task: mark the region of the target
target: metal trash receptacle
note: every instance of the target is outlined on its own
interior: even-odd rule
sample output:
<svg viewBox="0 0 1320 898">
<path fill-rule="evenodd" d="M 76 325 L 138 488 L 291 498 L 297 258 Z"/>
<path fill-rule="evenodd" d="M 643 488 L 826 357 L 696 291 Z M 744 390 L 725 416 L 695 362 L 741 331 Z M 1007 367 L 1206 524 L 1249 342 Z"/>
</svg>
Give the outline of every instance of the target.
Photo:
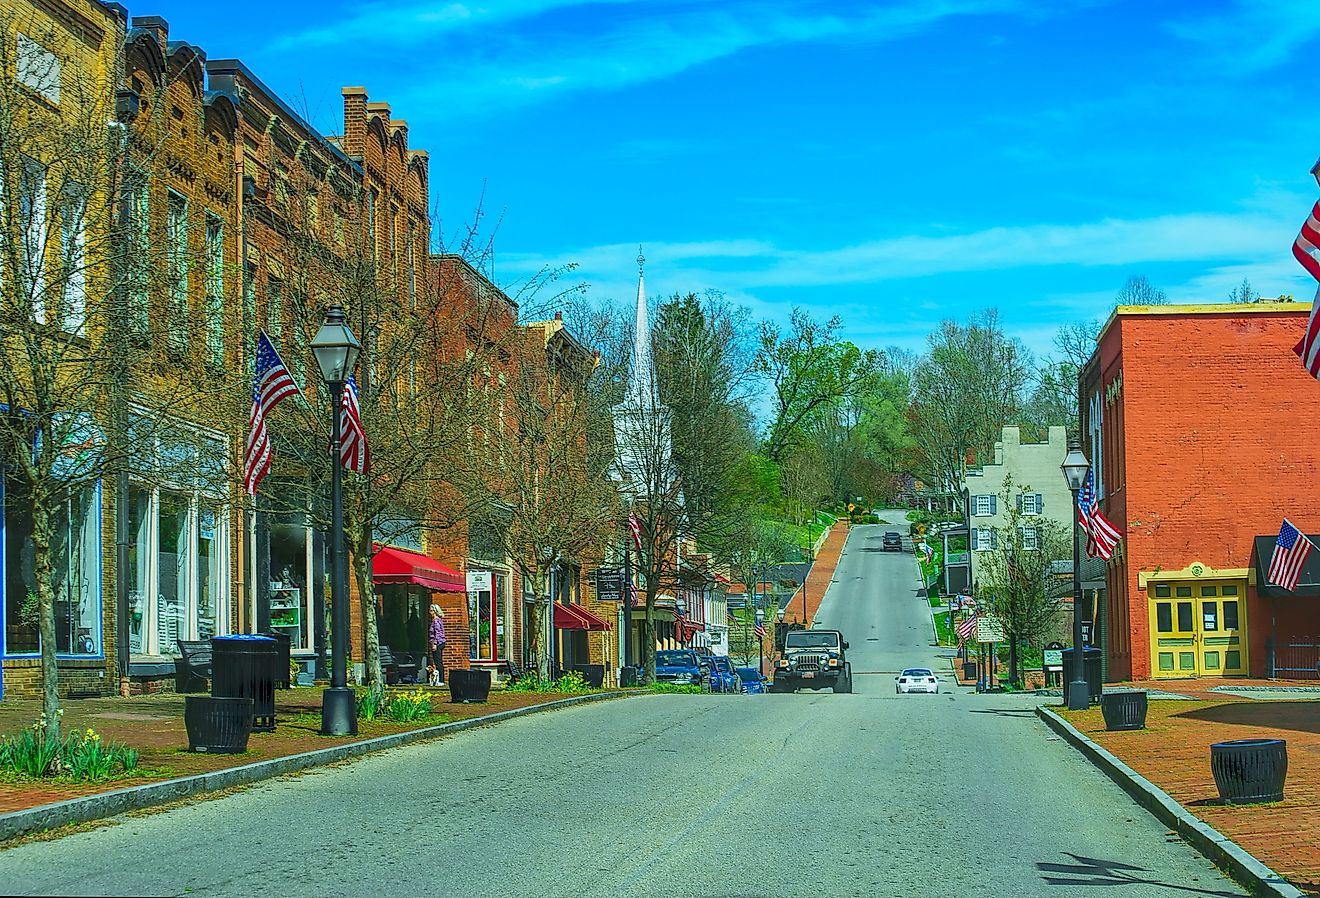
<svg viewBox="0 0 1320 898">
<path fill-rule="evenodd" d="M 259 635 L 275 639 L 277 644 L 276 649 L 277 658 L 273 666 L 274 681 L 277 688 L 290 688 L 292 684 L 291 661 L 291 634 L 272 631 L 262 631 Z"/>
<path fill-rule="evenodd" d="M 1084 674 L 1088 687 L 1089 699 L 1092 704 L 1099 703 L 1103 691 L 1103 685 L 1101 673 L 1101 662 L 1102 654 L 1100 649 L 1087 645 L 1084 650 Z M 1067 686 L 1074 680 L 1073 656 L 1074 652 L 1073 648 L 1062 649 L 1063 680 L 1064 694 L 1067 695 Z"/>
<path fill-rule="evenodd" d="M 278 662 L 278 645 L 276 640 L 266 636 L 243 634 L 212 637 L 213 672 L 212 677 L 212 695 L 219 697 L 250 698 L 253 702 L 253 731 L 271 731 L 275 726 L 274 688 L 275 678 L 274 668 Z"/>
</svg>

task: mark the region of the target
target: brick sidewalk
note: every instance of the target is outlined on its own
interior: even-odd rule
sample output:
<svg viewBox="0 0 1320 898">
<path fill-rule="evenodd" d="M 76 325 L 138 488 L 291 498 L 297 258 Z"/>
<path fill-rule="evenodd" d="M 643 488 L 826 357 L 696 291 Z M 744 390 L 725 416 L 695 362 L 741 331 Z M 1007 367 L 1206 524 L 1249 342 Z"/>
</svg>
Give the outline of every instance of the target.
<svg viewBox="0 0 1320 898">
<path fill-rule="evenodd" d="M 1166 792 L 1186 808 L 1231 839 L 1306 893 L 1320 893 L 1320 701 L 1257 701 L 1210 693 L 1211 701 L 1150 700 L 1145 731 L 1106 732 L 1099 707 L 1077 713 L 1055 708 L 1081 731 Z M 1287 740 L 1289 762 L 1284 801 L 1275 804 L 1236 806 L 1220 804 L 1209 763 L 1209 745 L 1214 742 L 1247 738 L 1279 738 Z M 1160 688 L 1169 689 L 1172 684 L 1161 682 Z"/>
<path fill-rule="evenodd" d="M 358 736 L 332 737 L 319 735 L 321 688 L 303 688 L 276 692 L 277 728 L 271 733 L 252 733 L 245 754 L 210 754 L 190 752 L 183 720 L 184 696 L 170 693 L 130 698 L 105 698 L 65 701 L 63 732 L 92 727 L 106 739 L 122 742 L 141 751 L 140 765 L 149 775 L 94 784 L 37 782 L 14 780 L 0 781 L 0 814 L 76 797 L 193 774 L 214 771 L 434 725 L 557 700 L 566 695 L 491 692 L 487 704 L 451 704 L 446 690 L 431 690 L 436 713 L 414 723 L 400 723 L 390 720 L 360 721 Z M 39 699 L 6 699 L 0 706 L 0 735 L 12 734 L 31 724 L 40 714 Z"/>
<path fill-rule="evenodd" d="M 832 525 L 810 569 L 805 586 L 806 590 L 807 618 L 808 625 L 814 619 L 823 600 L 825 593 L 833 578 L 849 532 L 849 522 L 841 518 Z M 786 606 L 786 621 L 802 621 L 802 590 L 798 589 Z"/>
</svg>

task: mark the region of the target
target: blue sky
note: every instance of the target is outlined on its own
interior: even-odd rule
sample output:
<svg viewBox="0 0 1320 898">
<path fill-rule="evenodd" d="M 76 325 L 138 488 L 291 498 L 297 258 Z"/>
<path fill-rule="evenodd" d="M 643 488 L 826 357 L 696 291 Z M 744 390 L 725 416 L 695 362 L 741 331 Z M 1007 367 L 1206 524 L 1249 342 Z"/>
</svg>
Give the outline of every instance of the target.
<svg viewBox="0 0 1320 898">
<path fill-rule="evenodd" d="M 1177 301 L 1221 301 L 1245 276 L 1260 293 L 1310 299 L 1313 290 L 1289 247 L 1318 190 L 1308 170 L 1320 152 L 1320 116 L 1313 114 L 1314 58 L 1320 46 L 1320 3 L 1315 0 L 896 0 L 879 4 L 799 0 L 511 0 L 359 3 L 231 0 L 220 17 L 212 5 L 163 0 L 129 12 L 168 18 L 172 38 L 200 45 L 211 58 L 236 56 L 329 134 L 340 132 L 340 86 L 362 85 L 410 124 L 410 144 L 431 153 L 432 205 L 446 234 L 469 222 L 484 189 L 487 228 L 497 220 L 495 279 L 504 284 L 547 265 L 575 262 L 593 297 L 628 299 L 635 289 L 637 245 L 646 247 L 648 293 L 719 289 L 761 316 L 785 319 L 794 304 L 843 319 L 845 335 L 862 345 L 919 348 L 940 320 L 996 305 L 1011 332 L 1042 353 L 1059 324 L 1105 315 L 1127 277 L 1142 273 Z"/>
</svg>

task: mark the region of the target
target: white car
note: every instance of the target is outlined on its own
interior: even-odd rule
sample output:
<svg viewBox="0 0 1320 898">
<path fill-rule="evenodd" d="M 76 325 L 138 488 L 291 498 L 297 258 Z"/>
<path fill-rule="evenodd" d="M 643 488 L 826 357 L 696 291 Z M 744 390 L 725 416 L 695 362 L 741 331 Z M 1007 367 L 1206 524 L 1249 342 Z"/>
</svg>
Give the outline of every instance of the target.
<svg viewBox="0 0 1320 898">
<path fill-rule="evenodd" d="M 927 668 L 910 668 L 902 671 L 896 678 L 896 694 L 919 692 L 937 694 L 939 690 L 938 680 L 933 671 Z"/>
</svg>

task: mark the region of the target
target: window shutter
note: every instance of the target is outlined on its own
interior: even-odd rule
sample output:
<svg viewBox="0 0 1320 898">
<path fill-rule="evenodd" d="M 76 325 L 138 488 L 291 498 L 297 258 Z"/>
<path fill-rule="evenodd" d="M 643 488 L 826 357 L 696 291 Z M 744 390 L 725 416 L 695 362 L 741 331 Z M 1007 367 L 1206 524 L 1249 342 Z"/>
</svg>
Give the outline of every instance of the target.
<svg viewBox="0 0 1320 898">
<path fill-rule="evenodd" d="M 991 495 L 990 498 L 990 515 L 997 515 L 997 496 Z"/>
<path fill-rule="evenodd" d="M 1036 508 L 1037 514 L 1043 514 L 1043 495 L 1039 493 L 1035 494 Z"/>
<path fill-rule="evenodd" d="M 998 548 L 997 541 L 997 529 L 990 529 L 990 549 L 994 550 Z"/>
<path fill-rule="evenodd" d="M 1019 515 L 1023 512 L 1024 498 L 1024 494 L 1019 493 L 1015 495 L 1016 505 L 1016 510 Z"/>
</svg>

